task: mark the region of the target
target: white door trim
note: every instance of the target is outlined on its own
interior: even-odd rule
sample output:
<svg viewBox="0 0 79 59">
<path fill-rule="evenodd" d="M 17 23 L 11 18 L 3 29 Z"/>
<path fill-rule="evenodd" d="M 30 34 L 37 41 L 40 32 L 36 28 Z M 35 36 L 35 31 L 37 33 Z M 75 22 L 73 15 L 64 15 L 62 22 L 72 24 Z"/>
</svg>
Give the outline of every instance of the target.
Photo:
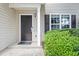
<svg viewBox="0 0 79 59">
<path fill-rule="evenodd" d="M 17 43 L 21 42 L 21 15 L 32 15 L 32 23 L 33 21 L 33 14 L 19 14 L 19 42 Z"/>
</svg>

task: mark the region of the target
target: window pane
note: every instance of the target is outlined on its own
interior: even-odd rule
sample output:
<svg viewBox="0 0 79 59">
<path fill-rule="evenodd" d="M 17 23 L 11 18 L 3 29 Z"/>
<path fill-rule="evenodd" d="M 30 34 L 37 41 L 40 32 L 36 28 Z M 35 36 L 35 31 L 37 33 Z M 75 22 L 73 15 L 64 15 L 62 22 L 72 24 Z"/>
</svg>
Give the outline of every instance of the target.
<svg viewBox="0 0 79 59">
<path fill-rule="evenodd" d="M 61 15 L 61 27 L 64 28 L 69 28 L 70 22 L 70 20 L 69 15 Z"/>
<path fill-rule="evenodd" d="M 59 25 L 51 25 L 51 29 L 59 29 Z"/>
<path fill-rule="evenodd" d="M 62 25 L 62 29 L 65 28 L 69 28 L 69 25 Z"/>
<path fill-rule="evenodd" d="M 54 23 L 59 23 L 60 22 L 59 19 L 59 15 L 51 15 L 51 21 L 52 25 Z"/>
</svg>

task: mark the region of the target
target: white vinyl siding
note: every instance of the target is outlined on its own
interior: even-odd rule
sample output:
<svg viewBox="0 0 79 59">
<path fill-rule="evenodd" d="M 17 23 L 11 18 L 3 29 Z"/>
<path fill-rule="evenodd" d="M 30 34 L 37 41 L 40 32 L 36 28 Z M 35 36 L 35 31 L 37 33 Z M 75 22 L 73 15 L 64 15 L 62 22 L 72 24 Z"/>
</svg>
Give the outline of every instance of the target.
<svg viewBox="0 0 79 59">
<path fill-rule="evenodd" d="M 16 15 L 15 10 L 11 9 L 7 6 L 10 6 L 6 3 L 4 4 L 0 4 L 0 51 L 5 48 L 14 43 L 14 41 L 15 43 L 17 39 L 16 35 L 17 36 L 16 32 L 17 34 L 16 30 L 17 32 L 16 24 Z"/>
</svg>

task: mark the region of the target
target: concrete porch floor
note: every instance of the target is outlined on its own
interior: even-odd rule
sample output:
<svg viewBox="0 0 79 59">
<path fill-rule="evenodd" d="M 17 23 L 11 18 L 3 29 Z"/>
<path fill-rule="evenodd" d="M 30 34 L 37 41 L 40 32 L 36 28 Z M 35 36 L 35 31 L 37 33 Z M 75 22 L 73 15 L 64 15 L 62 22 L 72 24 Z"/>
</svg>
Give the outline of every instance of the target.
<svg viewBox="0 0 79 59">
<path fill-rule="evenodd" d="M 9 47 L 0 52 L 0 56 L 44 56 L 43 49 L 42 47 L 28 47 L 25 45 L 15 45 L 10 47 Z"/>
</svg>

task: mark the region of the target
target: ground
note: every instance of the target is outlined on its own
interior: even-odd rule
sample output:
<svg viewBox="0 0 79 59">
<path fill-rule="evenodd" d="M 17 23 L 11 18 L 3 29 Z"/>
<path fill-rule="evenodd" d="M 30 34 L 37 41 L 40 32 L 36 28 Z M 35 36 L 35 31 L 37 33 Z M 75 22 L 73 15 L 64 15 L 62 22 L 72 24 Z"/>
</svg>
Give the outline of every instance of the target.
<svg viewBox="0 0 79 59">
<path fill-rule="evenodd" d="M 26 47 L 26 45 L 18 45 L 10 47 L 9 47 L 3 50 L 0 54 L 0 56 L 43 56 L 44 55 L 43 50 L 43 48 L 41 47 Z"/>
</svg>

